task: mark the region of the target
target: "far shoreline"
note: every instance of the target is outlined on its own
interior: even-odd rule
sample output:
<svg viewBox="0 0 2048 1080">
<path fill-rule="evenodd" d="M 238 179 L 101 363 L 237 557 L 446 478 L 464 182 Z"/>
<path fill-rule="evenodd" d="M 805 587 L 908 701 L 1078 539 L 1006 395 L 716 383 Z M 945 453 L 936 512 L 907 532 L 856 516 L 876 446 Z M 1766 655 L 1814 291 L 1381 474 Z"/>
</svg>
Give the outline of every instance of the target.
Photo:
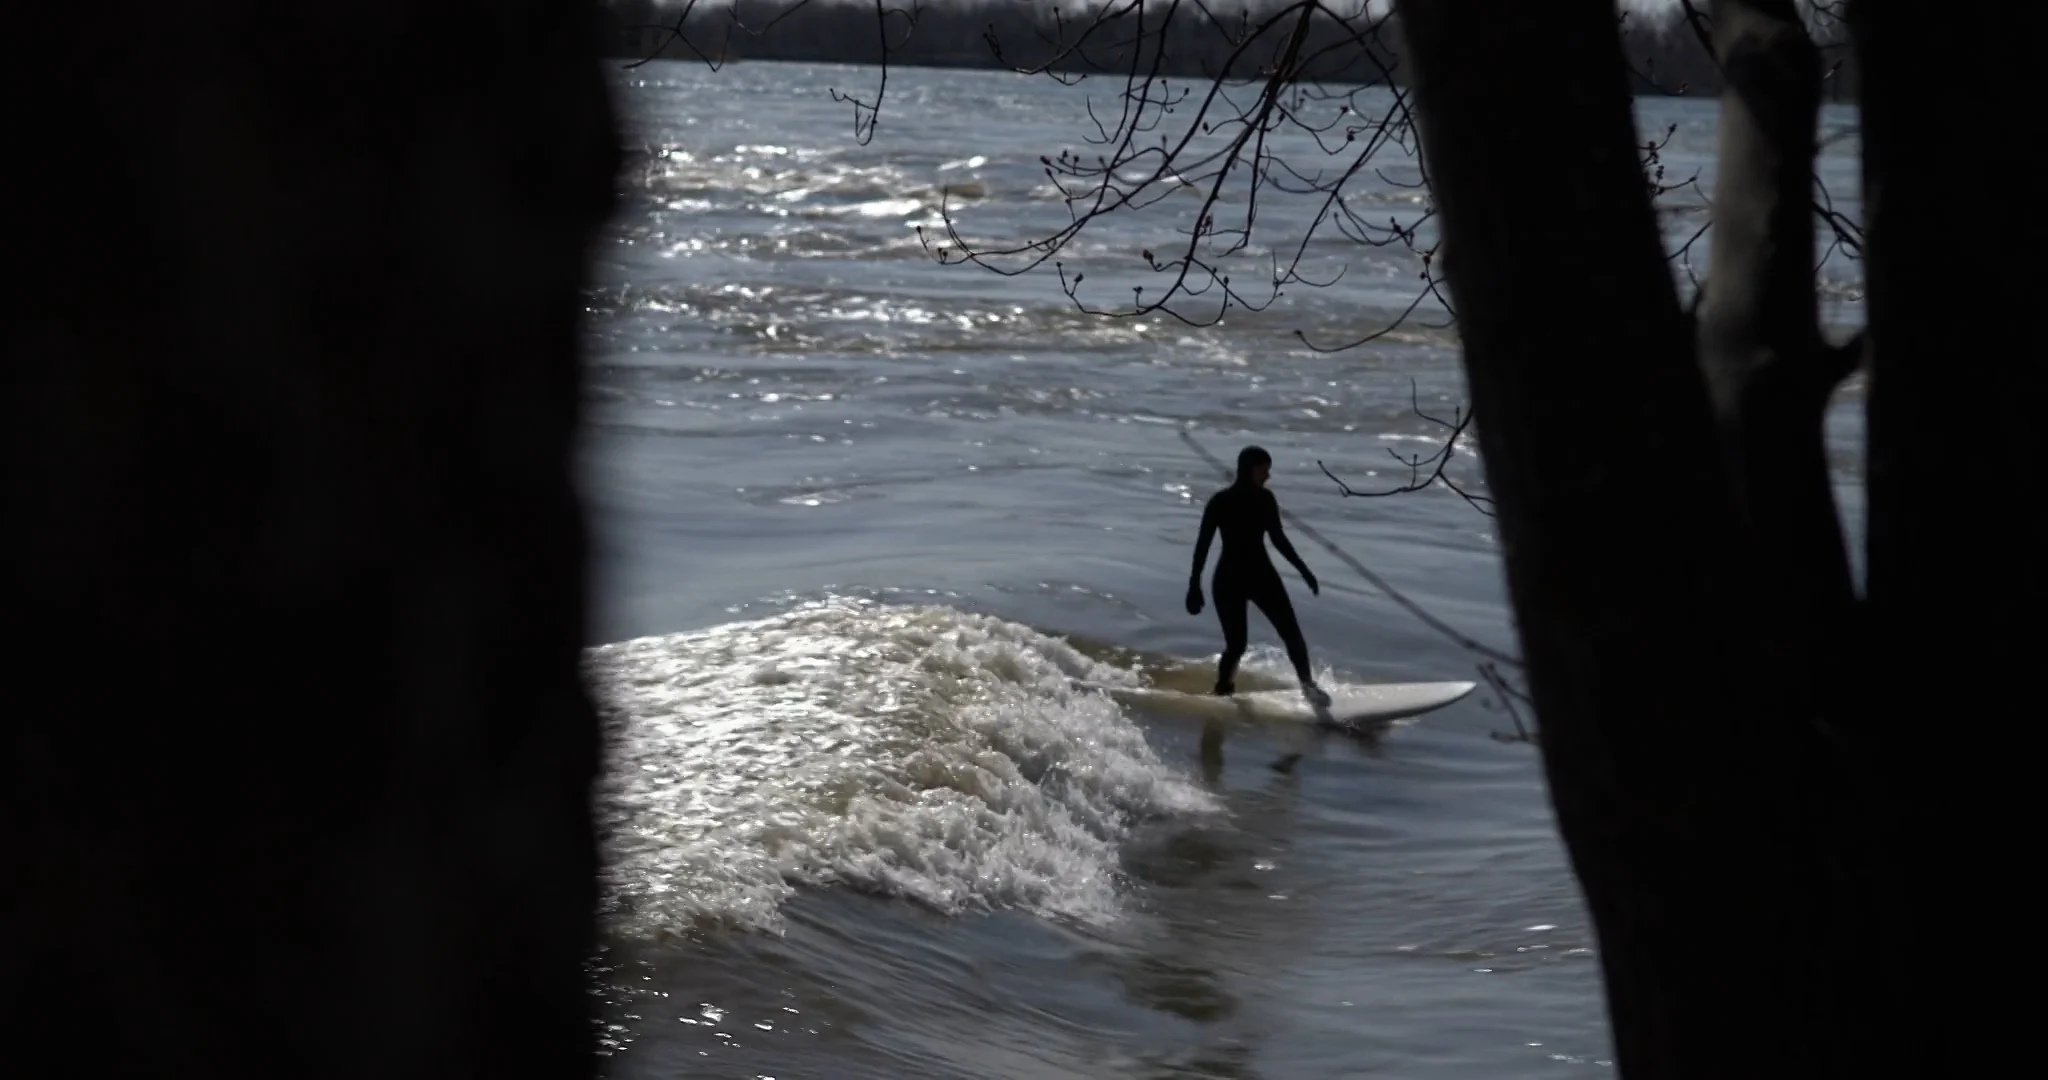
<svg viewBox="0 0 2048 1080">
<path fill-rule="evenodd" d="M 923 59 L 903 60 L 891 59 L 886 66 L 891 70 L 975 71 L 1046 80 L 1053 75 L 1041 72 L 1022 72 L 1000 64 Z M 807 56 L 753 55 L 727 58 L 720 63 L 720 68 L 750 64 L 828 65 L 880 71 L 884 65 L 865 60 Z M 666 61 L 706 67 L 707 61 L 684 50 L 651 56 L 634 54 L 621 50 L 608 50 L 601 58 L 608 62 L 616 62 L 623 68 L 640 62 Z M 1631 86 L 1633 97 L 1652 99 L 1718 100 L 1723 93 L 1688 87 L 1674 90 L 1648 85 Z M 1338 77 L 1311 80 L 1317 86 L 1367 88 L 1386 86 L 1406 89 L 1408 84 L 1401 80 L 1350 83 Z M 1214 77 L 1211 73 L 1174 70 L 1163 65 L 1157 76 L 1162 79 L 1211 81 Z M 1068 80 L 1083 74 L 1090 81 L 1126 77 L 1124 72 L 1091 70 L 1085 72 L 1061 71 L 1057 74 Z M 1846 96 L 1824 96 L 1822 106 L 1855 105 L 1854 100 Z M 1232 84 L 1241 85 L 1253 81 L 1254 77 L 1233 77 Z"/>
</svg>

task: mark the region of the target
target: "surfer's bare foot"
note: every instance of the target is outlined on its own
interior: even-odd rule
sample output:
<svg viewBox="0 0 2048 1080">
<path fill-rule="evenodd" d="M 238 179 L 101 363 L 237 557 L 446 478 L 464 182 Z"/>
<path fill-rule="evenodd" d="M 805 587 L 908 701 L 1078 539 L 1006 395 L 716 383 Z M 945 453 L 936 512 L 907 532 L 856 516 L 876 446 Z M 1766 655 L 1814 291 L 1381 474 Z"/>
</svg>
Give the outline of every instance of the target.
<svg viewBox="0 0 2048 1080">
<path fill-rule="evenodd" d="M 1217 683 L 1213 691 L 1216 696 L 1231 696 L 1235 694 L 1234 683 L 1225 681 Z"/>
<path fill-rule="evenodd" d="M 1302 689 L 1305 698 L 1313 704 L 1319 706 L 1327 706 L 1330 702 L 1330 696 L 1315 683 L 1310 681 L 1303 683 Z"/>
</svg>

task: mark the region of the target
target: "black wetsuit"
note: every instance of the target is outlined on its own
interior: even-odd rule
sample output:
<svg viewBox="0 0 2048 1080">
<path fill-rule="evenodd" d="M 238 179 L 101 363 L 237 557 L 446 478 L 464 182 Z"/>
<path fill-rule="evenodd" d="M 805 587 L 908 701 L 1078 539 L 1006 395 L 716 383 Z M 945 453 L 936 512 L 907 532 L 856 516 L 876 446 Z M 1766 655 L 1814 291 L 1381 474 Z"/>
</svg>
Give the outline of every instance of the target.
<svg viewBox="0 0 2048 1080">
<path fill-rule="evenodd" d="M 1283 532 L 1276 498 L 1264 488 L 1234 485 L 1215 493 L 1205 504 L 1191 581 L 1198 584 L 1213 536 L 1220 531 L 1223 543 L 1211 584 L 1215 609 L 1225 635 L 1225 647 L 1219 661 L 1217 693 L 1232 694 L 1234 673 L 1247 645 L 1247 602 L 1257 606 L 1283 640 L 1290 661 L 1305 687 L 1313 685 L 1307 648 L 1282 581 L 1267 554 L 1264 541 L 1269 534 L 1277 550 L 1310 581 L 1313 577 Z"/>
</svg>

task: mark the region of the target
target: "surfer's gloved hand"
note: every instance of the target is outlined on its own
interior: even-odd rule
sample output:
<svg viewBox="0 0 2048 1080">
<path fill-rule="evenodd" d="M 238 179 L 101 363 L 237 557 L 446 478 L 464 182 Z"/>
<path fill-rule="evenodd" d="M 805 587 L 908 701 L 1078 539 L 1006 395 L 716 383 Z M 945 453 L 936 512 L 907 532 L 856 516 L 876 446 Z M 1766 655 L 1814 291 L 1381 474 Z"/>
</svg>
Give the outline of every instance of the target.
<svg viewBox="0 0 2048 1080">
<path fill-rule="evenodd" d="M 1305 581 L 1312 595 L 1319 595 L 1319 584 L 1315 575 L 1310 571 L 1303 567 L 1302 573 Z"/>
<path fill-rule="evenodd" d="M 1185 601 L 1186 612 L 1191 615 L 1199 615 L 1204 608 L 1204 596 L 1199 582 L 1199 578 L 1191 579 Z"/>
</svg>

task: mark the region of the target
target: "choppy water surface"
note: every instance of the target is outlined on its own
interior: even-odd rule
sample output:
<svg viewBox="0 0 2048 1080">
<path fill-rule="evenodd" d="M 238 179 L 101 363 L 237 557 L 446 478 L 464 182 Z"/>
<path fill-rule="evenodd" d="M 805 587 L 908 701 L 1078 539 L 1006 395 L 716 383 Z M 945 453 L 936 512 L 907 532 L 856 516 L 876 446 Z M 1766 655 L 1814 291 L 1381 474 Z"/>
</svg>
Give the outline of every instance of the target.
<svg viewBox="0 0 2048 1080">
<path fill-rule="evenodd" d="M 1293 335 L 1338 342 L 1381 326 L 1414 297 L 1413 257 L 1328 242 L 1310 256 L 1343 278 L 1209 328 L 1080 314 L 1047 274 L 1010 277 L 932 262 L 914 234 L 946 202 L 971 236 L 1015 240 L 1064 219 L 1038 158 L 1086 146 L 1084 90 L 991 73 L 896 71 L 878 137 L 861 147 L 829 89 L 869 88 L 873 72 L 828 66 L 652 64 L 617 76 L 632 127 L 622 209 L 601 254 L 603 283 L 594 296 L 585 478 L 597 526 L 599 626 L 589 661 L 617 748 L 601 805 L 613 833 L 606 950 L 596 969 L 612 1075 L 770 1077 L 1567 1077 L 1605 1073 L 1607 1045 L 1589 929 L 1529 749 L 1490 737 L 1511 726 L 1483 694 L 1368 741 L 1274 727 L 1229 732 L 1219 759 L 1201 753 L 1198 722 L 1123 709 L 1077 682 L 1201 684 L 1220 642 L 1213 620 L 1180 610 L 1200 500 L 1219 480 L 1177 432 L 1228 458 L 1248 440 L 1271 449 L 1282 504 L 1467 634 L 1509 644 L 1489 521 L 1448 491 L 1347 501 L 1315 470 L 1318 459 L 1362 488 L 1406 479 L 1392 452 L 1431 451 L 1439 432 L 1411 406 L 1450 414 L 1461 391 L 1449 332 L 1416 323 L 1361 350 L 1317 353 Z M 1468 657 L 1297 535 L 1324 592 L 1291 588 L 1328 683 L 1472 678 Z M 1146 216 L 1104 219 L 1063 257 L 1118 303 L 1187 210 L 1168 202 Z M 1666 166 L 1685 173 L 1710 163 L 1713 105 L 1656 100 L 1640 106 L 1645 129 L 1679 125 Z M 1411 219 L 1421 210 L 1396 158 L 1359 200 Z M 1285 664 L 1256 616 L 1249 682 L 1284 686 Z M 1853 142 L 1833 143 L 1824 167 L 1839 204 L 1854 212 Z M 1851 267 L 1829 267 L 1832 319 L 1854 319 Z M 1671 196 L 1673 237 L 1698 228 L 1701 197 Z M 1831 423 L 1845 471 L 1861 424 L 1841 409 Z M 1454 476 L 1480 485 L 1468 446 Z M 1287 752 L 1304 754 L 1291 773 L 1267 767 Z"/>
</svg>

